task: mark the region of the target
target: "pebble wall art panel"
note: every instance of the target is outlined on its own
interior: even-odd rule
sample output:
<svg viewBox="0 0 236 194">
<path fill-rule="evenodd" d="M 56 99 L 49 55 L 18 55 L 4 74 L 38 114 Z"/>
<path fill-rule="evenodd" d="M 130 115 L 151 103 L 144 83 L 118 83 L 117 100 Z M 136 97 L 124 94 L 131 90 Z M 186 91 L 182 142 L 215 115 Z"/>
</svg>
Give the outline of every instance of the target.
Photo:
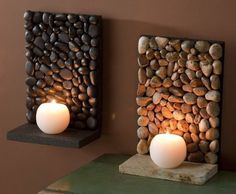
<svg viewBox="0 0 236 194">
<path fill-rule="evenodd" d="M 138 74 L 138 84 L 136 102 L 138 106 L 137 112 L 138 116 L 137 125 L 138 123 L 137 135 L 139 139 L 137 146 L 137 152 L 140 154 L 148 154 L 150 142 L 156 134 L 167 133 L 171 133 L 179 135 L 183 137 L 187 146 L 187 161 L 209 163 L 213 164 L 218 163 L 218 155 L 220 147 L 219 139 L 220 139 L 222 88 L 222 76 L 224 53 L 224 43 L 217 41 L 194 40 L 154 36 L 144 36 L 139 37 L 138 46 L 138 63 L 139 67 Z"/>
<path fill-rule="evenodd" d="M 101 17 L 93 15 L 68 14 L 41 12 L 28 11 L 24 13 L 25 27 L 26 53 L 27 61 L 25 65 L 27 76 L 26 80 L 27 90 L 27 97 L 26 102 L 27 112 L 26 116 L 29 123 L 35 123 L 35 117 L 36 111 L 40 104 L 50 101 L 55 100 L 60 103 L 66 104 L 70 111 L 70 127 L 78 129 L 94 129 L 98 127 L 99 118 L 101 87 L 100 78 L 101 72 Z"/>
</svg>

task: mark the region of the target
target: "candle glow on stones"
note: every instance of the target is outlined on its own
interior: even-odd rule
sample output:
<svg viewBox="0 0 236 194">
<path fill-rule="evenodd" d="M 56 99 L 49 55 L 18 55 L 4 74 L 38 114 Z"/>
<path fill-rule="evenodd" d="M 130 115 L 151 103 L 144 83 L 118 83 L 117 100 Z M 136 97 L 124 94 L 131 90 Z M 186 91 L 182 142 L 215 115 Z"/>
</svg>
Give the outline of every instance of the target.
<svg viewBox="0 0 236 194">
<path fill-rule="evenodd" d="M 150 156 L 153 162 L 158 166 L 162 168 L 175 168 L 177 167 L 185 160 L 187 151 L 186 144 L 183 138 L 180 136 L 173 134 L 165 133 L 167 134 L 159 134 L 154 137 L 151 142 L 150 149 Z"/>
<path fill-rule="evenodd" d="M 55 100 L 51 101 L 53 102 L 43 103 L 38 107 L 36 114 L 36 122 L 40 130 L 47 134 L 57 134 L 62 132 L 68 127 L 70 120 L 70 114 L 68 109 L 66 105 L 58 103 L 57 104 Z"/>
</svg>

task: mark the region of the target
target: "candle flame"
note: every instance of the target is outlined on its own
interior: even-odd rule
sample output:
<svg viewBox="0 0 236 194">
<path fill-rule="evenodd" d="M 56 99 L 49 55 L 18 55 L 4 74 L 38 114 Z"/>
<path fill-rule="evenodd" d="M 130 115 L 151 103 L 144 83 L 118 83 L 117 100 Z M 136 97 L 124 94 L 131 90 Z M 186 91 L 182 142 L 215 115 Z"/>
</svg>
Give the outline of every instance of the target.
<svg viewBox="0 0 236 194">
<path fill-rule="evenodd" d="M 56 100 L 54 99 L 50 102 L 55 104 L 56 102 Z"/>
</svg>

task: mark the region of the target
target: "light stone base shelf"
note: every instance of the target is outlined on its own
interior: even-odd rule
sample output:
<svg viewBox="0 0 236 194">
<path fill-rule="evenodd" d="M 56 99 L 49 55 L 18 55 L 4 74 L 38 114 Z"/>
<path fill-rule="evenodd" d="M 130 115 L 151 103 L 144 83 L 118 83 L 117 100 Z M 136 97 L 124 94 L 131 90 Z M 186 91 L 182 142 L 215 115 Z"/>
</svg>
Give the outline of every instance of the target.
<svg viewBox="0 0 236 194">
<path fill-rule="evenodd" d="M 166 169 L 160 168 L 152 162 L 152 161 L 149 155 L 142 155 L 136 154 L 123 163 L 119 166 L 119 172 L 122 173 L 126 174 L 142 176 L 162 179 L 175 181 L 188 183 L 191 184 L 202 185 L 205 183 L 218 172 L 218 165 L 207 164 L 205 163 L 201 163 L 183 162 L 178 168 L 172 169 Z"/>
</svg>

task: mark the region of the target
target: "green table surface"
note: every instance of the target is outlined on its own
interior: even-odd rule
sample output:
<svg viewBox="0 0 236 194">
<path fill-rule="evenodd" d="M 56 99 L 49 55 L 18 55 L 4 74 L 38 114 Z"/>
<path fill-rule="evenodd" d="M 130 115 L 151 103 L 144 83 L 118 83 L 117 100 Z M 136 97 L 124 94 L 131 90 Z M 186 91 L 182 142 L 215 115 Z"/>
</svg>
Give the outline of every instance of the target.
<svg viewBox="0 0 236 194">
<path fill-rule="evenodd" d="M 203 186 L 199 186 L 182 183 L 163 180 L 130 175 L 120 174 L 118 169 L 119 165 L 129 158 L 131 156 L 106 154 L 62 178 L 50 185 L 46 188 L 37 194 L 153 194 L 216 194 L 236 194 L 236 172 L 231 172 L 221 171 Z"/>
</svg>

